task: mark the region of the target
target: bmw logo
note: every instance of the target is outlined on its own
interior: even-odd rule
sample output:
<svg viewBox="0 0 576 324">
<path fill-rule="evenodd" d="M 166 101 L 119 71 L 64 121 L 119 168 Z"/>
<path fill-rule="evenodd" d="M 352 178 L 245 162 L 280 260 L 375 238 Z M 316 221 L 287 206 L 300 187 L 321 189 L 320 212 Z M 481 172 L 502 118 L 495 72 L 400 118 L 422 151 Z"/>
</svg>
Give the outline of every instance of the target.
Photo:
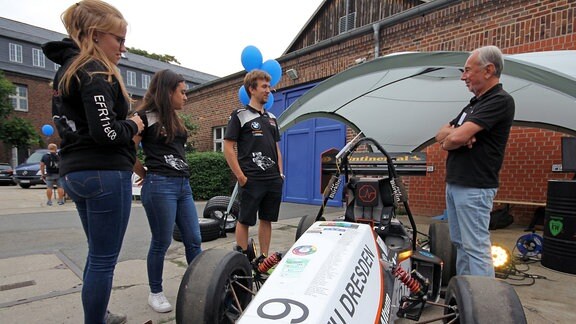
<svg viewBox="0 0 576 324">
<path fill-rule="evenodd" d="M 254 121 L 251 124 L 251 128 L 254 130 L 258 130 L 262 127 L 261 126 L 258 122 Z"/>
</svg>

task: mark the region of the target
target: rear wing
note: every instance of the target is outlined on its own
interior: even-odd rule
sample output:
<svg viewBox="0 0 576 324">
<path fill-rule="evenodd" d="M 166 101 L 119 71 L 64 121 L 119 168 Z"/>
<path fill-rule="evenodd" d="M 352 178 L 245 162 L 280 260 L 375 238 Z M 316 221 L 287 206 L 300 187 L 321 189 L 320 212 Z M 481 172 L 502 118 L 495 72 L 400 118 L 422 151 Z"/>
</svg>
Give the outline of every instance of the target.
<svg viewBox="0 0 576 324">
<path fill-rule="evenodd" d="M 321 154 L 321 193 L 331 177 L 337 172 L 337 161 L 348 168 L 347 173 L 351 175 L 362 176 L 389 176 L 386 156 L 380 152 L 354 152 L 346 157 L 348 161 L 338 161 L 337 156 L 339 150 L 333 148 L 326 151 Z M 427 171 L 426 160 L 426 152 L 398 152 L 389 154 L 393 161 L 395 169 L 398 175 L 411 176 L 425 176 Z"/>
</svg>

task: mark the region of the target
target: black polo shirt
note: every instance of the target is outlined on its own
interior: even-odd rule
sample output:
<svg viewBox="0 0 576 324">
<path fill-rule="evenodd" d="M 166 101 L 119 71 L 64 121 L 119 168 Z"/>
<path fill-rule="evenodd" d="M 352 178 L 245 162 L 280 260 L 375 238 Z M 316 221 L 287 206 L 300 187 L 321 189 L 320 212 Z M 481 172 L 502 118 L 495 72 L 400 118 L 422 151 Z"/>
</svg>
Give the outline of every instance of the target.
<svg viewBox="0 0 576 324">
<path fill-rule="evenodd" d="M 243 172 L 247 177 L 262 180 L 277 179 L 280 175 L 278 164 L 278 155 L 276 143 L 280 140 L 280 133 L 277 124 L 276 118 L 272 113 L 265 111 L 262 113 L 248 105 L 244 107 L 234 110 L 231 115 L 227 127 L 224 139 L 237 142 L 237 151 L 239 164 Z"/>
<path fill-rule="evenodd" d="M 186 132 L 177 134 L 171 142 L 166 142 L 166 135 L 161 132 L 157 136 L 157 131 L 159 126 L 158 121 L 159 117 L 157 112 L 152 112 L 148 111 L 144 114 L 139 114 L 145 126 L 144 130 L 141 134 L 142 138 L 141 142 L 144 151 L 145 159 L 145 165 L 147 168 L 147 172 L 156 173 L 168 177 L 181 177 L 190 178 L 190 171 L 186 159 L 184 146 L 187 140 L 187 136 Z"/>
<path fill-rule="evenodd" d="M 513 98 L 498 84 L 489 90 L 479 98 L 474 97 L 470 102 L 450 124 L 458 127 L 468 120 L 484 128 L 475 135 L 476 141 L 470 149 L 466 146 L 449 151 L 446 166 L 446 183 L 478 188 L 497 188 L 499 184 L 498 177 L 504 157 L 506 145 L 514 118 L 515 106 Z"/>
</svg>

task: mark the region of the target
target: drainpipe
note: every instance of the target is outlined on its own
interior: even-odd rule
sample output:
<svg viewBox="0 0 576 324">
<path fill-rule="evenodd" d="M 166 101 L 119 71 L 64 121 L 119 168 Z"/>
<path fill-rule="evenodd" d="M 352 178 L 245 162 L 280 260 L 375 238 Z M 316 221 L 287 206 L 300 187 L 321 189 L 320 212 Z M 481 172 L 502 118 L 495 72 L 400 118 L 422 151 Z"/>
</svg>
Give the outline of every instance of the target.
<svg viewBox="0 0 576 324">
<path fill-rule="evenodd" d="M 380 40 L 379 35 L 380 25 L 377 23 L 372 25 L 374 33 L 374 58 L 378 58 L 379 57 L 380 45 Z"/>
</svg>

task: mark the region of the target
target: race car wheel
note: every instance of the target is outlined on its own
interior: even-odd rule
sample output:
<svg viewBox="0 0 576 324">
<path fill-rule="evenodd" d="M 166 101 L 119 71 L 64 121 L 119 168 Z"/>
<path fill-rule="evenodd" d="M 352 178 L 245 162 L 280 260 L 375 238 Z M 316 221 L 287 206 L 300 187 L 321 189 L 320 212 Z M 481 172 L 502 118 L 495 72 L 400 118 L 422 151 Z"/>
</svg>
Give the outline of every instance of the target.
<svg viewBox="0 0 576 324">
<path fill-rule="evenodd" d="M 300 220 L 296 231 L 295 240 L 296 241 L 305 233 L 307 229 L 308 229 L 314 224 L 316 220 L 316 216 L 310 215 L 304 215 Z M 321 221 L 325 221 L 326 220 L 322 215 L 319 220 Z"/>
<path fill-rule="evenodd" d="M 199 219 L 200 230 L 201 234 L 202 242 L 211 241 L 220 238 L 220 230 L 219 221 L 212 219 Z M 175 241 L 182 242 L 182 238 L 181 233 L 176 223 L 173 230 L 173 238 Z"/>
<path fill-rule="evenodd" d="M 176 323 L 198 323 L 215 324 L 222 323 L 227 324 L 235 323 L 252 299 L 252 268 L 246 257 L 238 252 L 219 249 L 204 250 L 199 256 L 198 255 L 188 267 L 182 279 L 178 292 L 176 306 Z"/>
<path fill-rule="evenodd" d="M 218 220 L 220 222 L 222 221 L 227 210 L 230 199 L 230 196 L 215 196 L 208 200 L 204 209 L 203 214 L 204 218 L 210 218 Z M 235 200 L 232 205 L 230 212 L 226 218 L 226 223 L 225 228 L 226 232 L 234 232 L 236 227 L 237 217 L 239 215 L 240 207 L 239 201 Z"/>
<path fill-rule="evenodd" d="M 527 323 L 524 311 L 518 296 L 512 286 L 503 281 L 488 277 L 476 276 L 455 276 L 451 280 L 448 286 L 445 300 L 445 304 L 453 307 L 445 309 L 444 315 L 453 315 L 445 320 L 446 322 L 455 323 L 478 324 L 482 323 L 523 324 Z"/>
<path fill-rule="evenodd" d="M 457 254 L 455 245 L 450 241 L 449 228 L 448 223 L 444 222 L 434 223 L 430 224 L 428 235 L 429 237 L 430 252 L 443 260 L 442 280 L 441 283 L 443 287 L 446 287 L 451 278 L 456 275 L 456 256 Z"/>
<path fill-rule="evenodd" d="M 173 231 L 173 238 L 175 241 L 182 242 L 181 232 L 180 231 L 177 225 L 175 224 Z"/>
</svg>

